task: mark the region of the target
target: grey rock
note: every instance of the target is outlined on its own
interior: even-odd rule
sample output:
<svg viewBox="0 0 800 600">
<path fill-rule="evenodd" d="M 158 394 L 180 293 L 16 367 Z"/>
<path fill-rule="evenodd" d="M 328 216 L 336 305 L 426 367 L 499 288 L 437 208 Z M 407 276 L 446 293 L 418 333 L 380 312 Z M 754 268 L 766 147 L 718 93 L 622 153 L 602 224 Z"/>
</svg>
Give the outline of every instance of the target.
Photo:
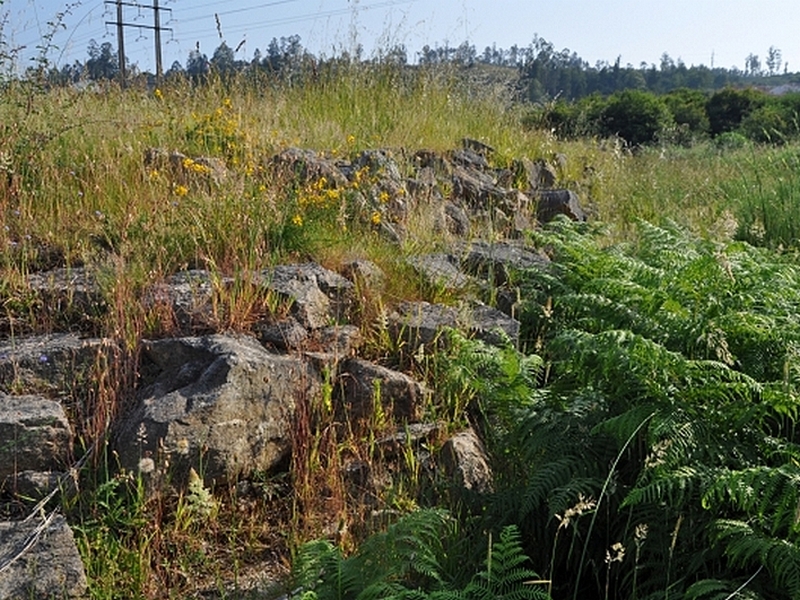
<svg viewBox="0 0 800 600">
<path fill-rule="evenodd" d="M 543 269 L 548 267 L 550 261 L 546 255 L 523 244 L 511 241 L 495 242 L 489 242 L 481 240 L 476 240 L 468 242 L 458 242 L 452 245 L 451 249 L 453 253 L 461 258 L 461 265 L 464 270 L 474 276 L 479 277 L 496 286 L 506 285 L 512 279 L 511 274 L 515 271 L 522 271 L 532 269 Z"/>
<path fill-rule="evenodd" d="M 14 484 L 15 475 L 23 471 L 35 471 L 39 472 L 63 470 L 70 459 L 72 451 L 72 432 L 64 410 L 58 402 L 35 396 L 10 396 L 0 392 L 0 489 Z"/>
<path fill-rule="evenodd" d="M 0 342 L 0 391 L 15 394 L 42 394 L 52 398 L 75 393 L 75 382 L 89 379 L 92 368 L 104 355 L 112 357 L 117 347 L 109 340 L 94 338 L 83 338 L 74 333 L 59 333 L 4 340 Z"/>
<path fill-rule="evenodd" d="M 453 480 L 456 487 L 466 493 L 467 497 L 471 494 L 487 494 L 492 492 L 494 487 L 493 476 L 489 458 L 482 442 L 474 430 L 469 429 L 456 434 L 444 443 L 441 450 L 441 456 L 445 467 L 445 471 Z"/>
<path fill-rule="evenodd" d="M 343 402 L 347 416 L 356 419 L 368 419 L 374 416 L 375 403 L 379 400 L 381 407 L 385 414 L 392 415 L 397 419 L 410 422 L 418 419 L 425 400 L 429 392 L 424 386 L 407 375 L 361 359 L 349 359 L 343 363 L 340 375 L 343 393 Z"/>
<path fill-rule="evenodd" d="M 470 235 L 471 225 L 469 214 L 459 205 L 449 201 L 442 204 L 442 217 L 443 225 L 442 229 L 458 237 L 466 237 Z"/>
<path fill-rule="evenodd" d="M 537 219 L 542 223 L 546 223 L 552 220 L 558 215 L 565 215 L 573 221 L 586 221 L 587 216 L 580 204 L 579 198 L 573 191 L 565 189 L 557 189 L 553 190 L 541 190 L 537 195 L 538 202 L 537 209 Z"/>
<path fill-rule="evenodd" d="M 419 449 L 423 445 L 431 442 L 438 437 L 444 427 L 442 423 L 410 423 L 392 434 L 379 439 L 377 443 L 384 451 L 385 455 L 394 456 L 402 453 L 409 448 Z"/>
<path fill-rule="evenodd" d="M 107 312 L 107 306 L 102 291 L 93 272 L 83 267 L 61 268 L 29 274 L 27 280 L 29 288 L 36 296 L 39 302 L 35 309 L 42 321 L 55 321 L 56 326 L 67 326 L 73 329 L 90 330 L 97 329 L 97 320 Z"/>
<path fill-rule="evenodd" d="M 391 151 L 380 149 L 375 150 L 365 150 L 358 156 L 354 162 L 354 166 L 358 169 L 367 168 L 371 176 L 376 177 L 381 180 L 388 180 L 399 183 L 403 180 L 398 165 L 394 159 Z"/>
<path fill-rule="evenodd" d="M 451 167 L 447 160 L 439 153 L 435 151 L 422 149 L 415 152 L 413 159 L 414 163 L 418 171 L 424 169 L 429 169 L 436 175 L 448 175 L 451 171 Z"/>
<path fill-rule="evenodd" d="M 144 295 L 144 304 L 152 311 L 161 314 L 163 324 L 166 329 L 175 333 L 187 335 L 208 332 L 214 329 L 214 297 L 218 287 L 229 285 L 232 280 L 217 277 L 207 270 L 195 269 L 176 273 L 149 288 Z"/>
<path fill-rule="evenodd" d="M 266 167 L 280 175 L 289 175 L 303 182 L 317 181 L 324 177 L 330 187 L 343 187 L 347 185 L 347 179 L 339 165 L 334 161 L 321 156 L 312 151 L 291 147 L 262 162 Z"/>
<path fill-rule="evenodd" d="M 281 350 L 287 350 L 300 349 L 307 345 L 309 338 L 309 333 L 295 318 L 290 318 L 273 323 L 258 323 L 254 328 L 262 344 L 269 348 Z"/>
<path fill-rule="evenodd" d="M 479 155 L 487 158 L 495 153 L 495 148 L 481 141 L 470 138 L 462 138 L 462 147 L 467 150 L 469 150 Z"/>
<path fill-rule="evenodd" d="M 481 171 L 485 171 L 489 169 L 489 164 L 484 154 L 466 148 L 455 150 L 450 154 L 450 160 L 455 164 L 471 170 Z"/>
<path fill-rule="evenodd" d="M 508 342 L 516 346 L 519 341 L 519 322 L 500 311 L 485 305 L 455 307 L 423 302 L 404 302 L 399 305 L 394 313 L 389 316 L 389 323 L 395 333 L 407 342 L 413 352 L 422 344 L 427 346 L 438 344 L 444 330 L 449 328 L 458 330 L 491 344 L 504 345 Z"/>
<path fill-rule="evenodd" d="M 527 182 L 527 187 L 532 190 L 551 189 L 555 184 L 558 176 L 556 171 L 548 162 L 543 159 L 538 159 L 534 161 L 527 158 L 523 158 L 514 162 L 514 167 L 516 171 L 524 176 Z"/>
<path fill-rule="evenodd" d="M 357 326 L 351 325 L 337 325 L 323 328 L 317 332 L 317 341 L 324 352 L 331 353 L 340 357 L 347 357 L 355 355 L 357 351 L 361 346 L 363 342 L 363 338 L 360 330 Z"/>
<path fill-rule="evenodd" d="M 314 263 L 296 265 L 282 265 L 257 272 L 253 276 L 254 283 L 269 291 L 276 293 L 291 303 L 290 310 L 300 324 L 309 329 L 318 329 L 329 324 L 331 320 L 344 320 L 352 301 L 354 285 L 342 276 Z"/>
<path fill-rule="evenodd" d="M 486 209 L 493 205 L 503 204 L 508 193 L 507 190 L 496 185 L 494 178 L 490 175 L 480 171 L 457 166 L 453 171 L 452 182 L 452 196 L 455 201 L 466 204 L 473 209 Z"/>
<path fill-rule="evenodd" d="M 145 151 L 144 163 L 147 168 L 167 172 L 169 176 L 174 182 L 184 184 L 196 182 L 207 184 L 211 183 L 218 185 L 225 182 L 231 176 L 224 161 L 218 158 L 205 156 L 190 157 L 180 152 L 151 147 Z M 204 169 L 194 169 L 190 166 L 195 163 L 201 165 Z"/>
<path fill-rule="evenodd" d="M 383 286 L 385 282 L 385 274 L 381 268 L 372 261 L 360 259 L 356 259 L 343 264 L 343 275 L 355 285 L 356 289 L 363 289 L 365 288 L 376 291 L 380 290 Z"/>
<path fill-rule="evenodd" d="M 461 271 L 459 261 L 455 256 L 447 254 L 429 254 L 409 257 L 408 262 L 416 272 L 423 276 L 429 284 L 449 290 L 463 290 L 475 285 L 476 281 Z"/>
<path fill-rule="evenodd" d="M 55 515 L 48 523 L 35 518 L 29 521 L 10 521 L 0 522 L 0 598 L 11 600 L 27 600 L 31 598 L 82 598 L 86 596 L 88 589 L 84 568 L 71 531 L 63 515 Z M 25 550 L 29 540 L 37 540 L 29 549 Z M 36 538 L 38 527 L 42 528 L 41 534 Z"/>
<path fill-rule="evenodd" d="M 17 502 L 23 501 L 27 503 L 39 501 L 55 490 L 59 493 L 59 498 L 74 498 L 78 491 L 77 471 L 19 471 L 6 481 L 6 491 L 12 494 Z"/>
<path fill-rule="evenodd" d="M 252 337 L 211 336 L 169 339 L 146 342 L 143 349 L 143 380 L 136 407 L 122 420 L 118 432 L 116 446 L 122 468 L 148 476 L 154 488 L 166 479 L 178 486 L 185 485 L 192 467 L 202 476 L 207 486 L 247 476 L 255 471 L 267 471 L 280 463 L 290 450 L 292 425 L 296 398 L 315 395 L 319 390 L 319 375 L 300 357 L 271 354 Z"/>
</svg>

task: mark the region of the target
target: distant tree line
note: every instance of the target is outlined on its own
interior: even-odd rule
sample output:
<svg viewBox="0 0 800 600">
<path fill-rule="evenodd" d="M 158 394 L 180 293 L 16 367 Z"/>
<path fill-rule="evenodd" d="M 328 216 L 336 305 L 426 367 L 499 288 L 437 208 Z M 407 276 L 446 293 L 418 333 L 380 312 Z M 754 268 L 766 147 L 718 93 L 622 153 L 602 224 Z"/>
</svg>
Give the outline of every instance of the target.
<svg viewBox="0 0 800 600">
<path fill-rule="evenodd" d="M 699 90 L 707 92 L 733 87 L 800 82 L 800 74 L 789 73 L 787 64 L 782 61 L 781 50 L 770 47 L 763 65 L 759 56 L 751 53 L 745 59 L 745 69 L 686 65 L 680 58 L 674 59 L 665 53 L 658 64 L 622 65 L 619 58 L 613 63 L 599 61 L 593 66 L 568 49 L 558 50 L 544 38 L 536 36 L 528 46 L 522 47 L 515 45 L 505 50 L 494 45 L 479 52 L 475 46 L 466 42 L 454 47 L 447 44 L 433 47 L 426 45 L 416 54 L 415 63 L 420 67 L 446 66 L 469 69 L 479 67 L 513 69 L 516 75 L 518 100 L 542 103 L 557 100 L 576 101 L 597 94 L 608 96 L 624 90 L 642 90 L 661 95 L 679 89 Z M 380 51 L 372 58 L 364 60 L 362 48 L 332 58 L 318 57 L 304 48 L 298 35 L 273 39 L 263 51 L 256 49 L 250 60 L 239 59 L 235 50 L 223 41 L 209 57 L 198 48 L 191 51 L 184 65 L 176 60 L 166 73 L 166 77 L 188 77 L 197 82 L 213 73 L 226 77 L 237 73 L 265 74 L 275 77 L 294 79 L 332 63 L 353 62 L 375 62 L 404 67 L 412 65 L 405 45 L 399 45 Z M 119 72 L 117 53 L 109 42 L 98 45 L 93 39 L 88 46 L 89 59 L 49 71 L 49 80 L 54 83 L 73 83 L 83 80 L 95 81 L 115 78 Z M 134 66 L 127 69 L 135 76 L 140 75 Z"/>
<path fill-rule="evenodd" d="M 800 138 L 800 93 L 796 92 L 775 96 L 752 87 L 740 88 L 727 87 L 713 92 L 679 88 L 660 95 L 642 89 L 627 89 L 605 96 L 596 93 L 576 101 L 559 100 L 535 105 L 523 121 L 530 128 L 546 129 L 562 138 L 595 137 L 619 137 L 627 146 L 636 147 L 656 143 L 668 143 L 688 145 L 703 139 L 715 139 L 719 144 L 740 145 L 748 140 L 761 143 L 783 144 Z"/>
</svg>

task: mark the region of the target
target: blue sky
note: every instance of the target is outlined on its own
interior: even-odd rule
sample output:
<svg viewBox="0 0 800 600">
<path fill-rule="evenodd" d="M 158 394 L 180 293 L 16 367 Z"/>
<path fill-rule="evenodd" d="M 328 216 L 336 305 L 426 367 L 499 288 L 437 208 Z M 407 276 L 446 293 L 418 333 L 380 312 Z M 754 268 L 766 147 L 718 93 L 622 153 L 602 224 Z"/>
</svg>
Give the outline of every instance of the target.
<svg viewBox="0 0 800 600">
<path fill-rule="evenodd" d="M 770 46 L 779 49 L 790 71 L 800 71 L 800 0 L 440 0 L 160 0 L 162 26 L 172 29 L 162 34 L 165 69 L 175 60 L 185 63 L 188 52 L 198 45 L 209 57 L 220 43 L 219 30 L 229 46 L 238 49 L 237 58 L 250 59 L 257 48 L 264 50 L 272 38 L 300 34 L 303 45 L 315 53 L 330 55 L 335 51 L 353 48 L 353 40 L 363 45 L 368 54 L 379 48 L 404 43 L 412 59 L 423 45 L 458 45 L 466 39 L 480 50 L 494 42 L 500 47 L 527 46 L 537 34 L 552 43 L 558 51 L 567 47 L 592 64 L 598 61 L 614 62 L 619 55 L 623 64 L 658 63 L 663 52 L 688 64 L 744 68 L 745 57 L 752 52 L 764 62 Z M 59 13 L 64 13 L 49 58 L 59 65 L 85 59 L 89 40 L 117 44 L 115 28 L 105 23 L 116 19 L 115 0 L 0 0 L 3 39 L 10 47 L 26 46 L 26 54 L 34 53 Z M 145 29 L 126 28 L 125 41 L 127 56 L 144 70 L 154 70 L 154 35 Z M 125 0 L 124 21 L 149 26 L 153 24 L 153 0 Z"/>
</svg>

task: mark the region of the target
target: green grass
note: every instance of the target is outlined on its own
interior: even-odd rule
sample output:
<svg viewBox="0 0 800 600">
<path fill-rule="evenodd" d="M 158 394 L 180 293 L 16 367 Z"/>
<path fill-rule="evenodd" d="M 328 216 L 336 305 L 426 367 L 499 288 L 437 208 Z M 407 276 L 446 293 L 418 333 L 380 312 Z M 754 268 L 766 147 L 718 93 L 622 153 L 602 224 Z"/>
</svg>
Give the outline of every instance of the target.
<svg viewBox="0 0 800 600">
<path fill-rule="evenodd" d="M 41 89 L 23 82 L 8 81 L 0 96 L 0 288 L 4 322 L 25 322 L 23 330 L 44 331 L 54 326 L 37 308 L 24 280 L 27 273 L 55 266 L 84 266 L 97 275 L 108 311 L 98 319 L 96 332 L 124 342 L 129 360 L 143 336 L 169 334 L 168 323 L 141 303 L 142 289 L 183 268 L 199 267 L 240 278 L 245 272 L 285 261 L 315 260 L 333 269 L 352 258 L 370 258 L 388 273 L 384 292 L 366 292 L 356 312 L 371 356 L 399 361 L 382 322 L 382 313 L 401 299 L 436 299 L 410 274 L 403 257 L 441 247 L 445 240 L 434 233 L 429 209 L 423 206 L 410 215 L 408 235 L 398 248 L 376 232 L 371 214 L 359 214 L 352 203 L 352 185 L 335 196 L 264 168 L 265 159 L 292 145 L 347 159 L 366 149 L 391 148 L 402 160 L 421 148 L 442 152 L 458 147 L 463 136 L 482 140 L 497 148 L 496 167 L 509 166 L 513 159 L 567 157 L 558 184 L 575 189 L 595 220 L 606 224 L 599 245 L 633 249 L 647 247 L 639 222 L 670 223 L 702 239 L 729 242 L 733 236 L 783 250 L 796 245 L 795 214 L 800 191 L 797 146 L 721 148 L 706 142 L 690 148 L 652 148 L 631 155 L 613 142 L 589 139 L 568 142 L 522 126 L 523 108 L 512 103 L 503 88 L 470 87 L 456 70 L 396 70 L 379 65 L 341 68 L 300 84 L 276 83 L 255 87 L 246 82 L 172 83 L 157 91 L 100 86 L 89 90 Z M 152 598 L 179 597 L 193 588 L 181 573 L 200 570 L 226 581 L 245 563 L 256 563 L 267 539 L 286 554 L 323 532 L 321 516 L 332 509 L 313 494 L 320 484 L 334 491 L 334 510 L 343 525 L 364 526 L 363 507 L 347 505 L 339 469 L 346 454 L 375 461 L 367 435 L 332 437 L 334 416 L 309 406 L 306 434 L 314 441 L 308 456 L 296 456 L 294 508 L 268 500 L 243 508 L 223 493 L 217 514 L 199 526 L 189 496 L 145 500 L 135 483 L 119 475 L 93 473 L 73 513 L 95 598 L 130 597 Z M 482 392 L 505 404 L 492 408 L 500 432 L 512 429 L 514 396 L 532 387 L 539 358 L 463 348 L 466 367 L 477 355 L 496 368 L 497 380 L 482 383 L 472 371 L 444 372 L 442 363 L 420 364 L 418 374 L 443 384 L 428 411 L 461 422 Z M 245 329 L 255 316 L 271 308 L 241 285 L 220 292 L 216 326 L 221 330 Z M 145 151 L 152 147 L 224 160 L 229 176 L 211 184 L 202 169 L 189 176 L 161 164 L 145 164 Z M 122 396 L 111 389 L 132 375 L 126 367 L 115 373 L 102 379 L 103 414 L 113 415 Z M 541 301 L 542 320 L 528 324 L 531 343 L 542 349 L 553 328 L 546 300 Z M 684 322 L 687 344 L 718 343 L 717 328 L 694 331 Z M 392 506 L 417 506 L 417 489 L 393 490 Z M 558 546 L 534 567 L 543 573 L 569 546 L 564 532 Z M 734 318 L 742 348 L 763 333 Z M 628 282 L 619 286 L 643 302 L 656 303 L 662 290 L 640 298 Z M 356 548 L 359 536 L 349 531 L 340 541 L 348 549 Z M 622 268 L 592 246 L 598 264 Z M 497 462 L 513 475 L 514 458 L 505 454 Z M 566 494 L 553 500 L 569 509 L 578 499 Z M 588 393 L 569 408 L 578 412 L 593 400 Z M 273 530 L 295 527 L 293 532 L 276 543 Z M 623 576 L 613 577 L 608 566 L 604 580 L 625 587 Z M 679 281 L 670 293 L 686 293 Z M 563 590 L 565 573 L 557 572 L 558 584 Z"/>
</svg>

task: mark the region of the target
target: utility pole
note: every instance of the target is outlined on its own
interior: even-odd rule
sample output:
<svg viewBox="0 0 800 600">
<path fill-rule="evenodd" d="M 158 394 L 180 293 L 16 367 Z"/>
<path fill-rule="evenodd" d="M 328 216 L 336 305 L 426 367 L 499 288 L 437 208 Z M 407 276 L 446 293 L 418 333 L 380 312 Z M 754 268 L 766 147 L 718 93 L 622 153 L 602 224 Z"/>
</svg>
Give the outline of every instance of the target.
<svg viewBox="0 0 800 600">
<path fill-rule="evenodd" d="M 118 60 L 120 71 L 120 79 L 121 87 L 125 88 L 126 78 L 126 68 L 125 61 L 124 40 L 123 8 L 121 0 L 116 0 L 117 12 L 117 22 L 118 48 Z"/>
<path fill-rule="evenodd" d="M 165 28 L 161 26 L 160 11 L 172 11 L 168 8 L 161 8 L 158 0 L 153 0 L 153 6 L 145 6 L 135 2 L 129 2 L 121 0 L 104 0 L 106 4 L 116 4 L 116 9 L 117 18 L 115 22 L 106 22 L 107 25 L 115 25 L 117 28 L 121 85 L 125 88 L 126 76 L 124 45 L 124 27 L 131 27 L 154 31 L 155 35 L 156 80 L 159 85 L 163 75 L 161 31 L 172 31 L 172 28 Z M 154 25 L 144 25 L 136 23 L 125 22 L 123 16 L 123 6 L 134 7 L 138 9 L 149 9 L 153 11 Z"/>
</svg>

